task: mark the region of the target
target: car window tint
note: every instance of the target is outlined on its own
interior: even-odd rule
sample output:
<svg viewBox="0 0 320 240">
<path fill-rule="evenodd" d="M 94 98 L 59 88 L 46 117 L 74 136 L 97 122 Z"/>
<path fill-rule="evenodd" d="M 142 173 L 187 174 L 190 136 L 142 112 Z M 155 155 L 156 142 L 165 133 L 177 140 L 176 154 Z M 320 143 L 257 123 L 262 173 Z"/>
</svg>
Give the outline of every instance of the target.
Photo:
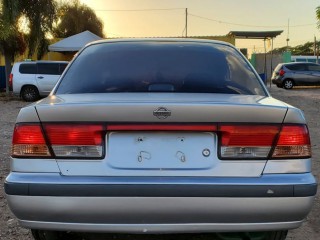
<svg viewBox="0 0 320 240">
<path fill-rule="evenodd" d="M 220 44 L 205 43 L 201 44 L 186 42 L 165 43 L 153 42 L 136 42 L 132 43 L 108 43 L 96 44 L 88 47 L 82 51 L 69 68 L 60 83 L 57 89 L 57 94 L 76 93 L 98 93 L 121 92 L 173 92 L 196 93 L 219 93 L 242 94 L 253 94 L 264 95 L 266 94 L 263 89 L 260 82 L 250 66 L 238 52 L 232 47 Z"/>
<path fill-rule="evenodd" d="M 25 64 L 20 64 L 19 68 L 19 72 L 22 74 L 36 74 L 36 64 L 34 63 L 35 64 L 29 63 L 23 63 Z"/>
<path fill-rule="evenodd" d="M 307 69 L 306 70 L 306 65 L 304 64 L 289 64 L 291 65 L 286 65 L 286 68 L 290 69 L 288 70 L 297 71 L 306 71 Z"/>
<path fill-rule="evenodd" d="M 309 65 L 308 68 L 309 71 L 320 71 L 320 65 Z"/>
<path fill-rule="evenodd" d="M 69 64 L 65 63 L 61 63 L 60 65 L 59 63 L 59 68 L 60 66 L 59 71 L 60 76 L 61 75 L 67 66 Z"/>
<path fill-rule="evenodd" d="M 59 63 L 37 63 L 38 69 L 38 74 L 55 75 L 60 75 L 59 68 Z"/>
</svg>

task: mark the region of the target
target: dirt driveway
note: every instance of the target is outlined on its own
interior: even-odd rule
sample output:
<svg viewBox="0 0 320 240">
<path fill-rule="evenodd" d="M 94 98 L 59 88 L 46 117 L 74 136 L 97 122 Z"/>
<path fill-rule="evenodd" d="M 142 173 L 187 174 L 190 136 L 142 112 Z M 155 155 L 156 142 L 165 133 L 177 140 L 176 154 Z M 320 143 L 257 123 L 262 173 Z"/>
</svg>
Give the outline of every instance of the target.
<svg viewBox="0 0 320 240">
<path fill-rule="evenodd" d="M 19 227 L 17 222 L 8 209 L 6 200 L 4 196 L 3 183 L 9 171 L 9 151 L 12 132 L 15 120 L 20 108 L 28 104 L 18 100 L 12 100 L 8 101 L 4 98 L 0 98 L 0 239 L 7 240 L 28 240 L 32 239 L 29 230 L 24 229 Z M 313 172 L 319 182 L 320 161 L 320 88 L 296 88 L 292 90 L 284 90 L 273 87 L 269 90 L 274 97 L 286 102 L 303 110 L 306 116 L 311 134 L 311 138 L 313 150 Z M 304 225 L 298 229 L 290 231 L 287 239 L 292 240 L 316 240 L 320 239 L 320 207 L 319 190 L 318 192 L 314 206 Z M 178 239 L 174 237 L 164 236 L 166 237 L 158 237 L 155 239 Z M 110 237 L 102 238 L 98 239 L 115 239 Z M 188 239 L 185 236 L 180 239 Z M 135 237 L 125 239 L 136 239 Z M 200 238 L 204 240 L 205 236 Z M 195 239 L 194 235 L 191 239 Z M 213 239 L 209 237 L 206 239 Z"/>
</svg>

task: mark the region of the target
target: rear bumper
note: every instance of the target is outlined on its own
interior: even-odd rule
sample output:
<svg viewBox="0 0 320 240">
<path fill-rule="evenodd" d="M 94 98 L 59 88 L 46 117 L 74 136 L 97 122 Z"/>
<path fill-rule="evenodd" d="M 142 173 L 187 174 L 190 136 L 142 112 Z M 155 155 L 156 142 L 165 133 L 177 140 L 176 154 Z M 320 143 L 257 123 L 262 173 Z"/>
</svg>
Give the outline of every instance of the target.
<svg viewBox="0 0 320 240">
<path fill-rule="evenodd" d="M 28 228 L 77 231 L 115 232 L 138 233 L 148 232 L 157 233 L 190 232 L 239 231 L 262 231 L 282 229 L 289 229 L 299 227 L 311 208 L 316 190 L 316 184 L 312 174 L 289 174 L 264 176 L 259 178 L 240 178 L 229 179 L 215 178 L 98 178 L 63 177 L 57 174 L 43 174 L 39 175 L 11 173 L 8 177 L 5 186 L 8 202 L 12 211 L 20 221 L 21 225 Z M 42 183 L 36 182 L 42 178 Z M 27 191 L 24 186 L 28 186 Z"/>
<path fill-rule="evenodd" d="M 272 83 L 275 84 L 282 84 L 282 79 L 271 79 Z"/>
</svg>

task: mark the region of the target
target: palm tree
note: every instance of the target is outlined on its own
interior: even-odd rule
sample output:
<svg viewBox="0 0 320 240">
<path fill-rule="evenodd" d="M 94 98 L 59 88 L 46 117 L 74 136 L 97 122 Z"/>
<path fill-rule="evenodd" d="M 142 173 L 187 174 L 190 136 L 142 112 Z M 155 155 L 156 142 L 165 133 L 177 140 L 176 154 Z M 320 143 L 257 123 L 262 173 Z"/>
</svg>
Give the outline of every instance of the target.
<svg viewBox="0 0 320 240">
<path fill-rule="evenodd" d="M 0 50 L 5 57 L 6 79 L 6 92 L 9 93 L 9 88 L 8 77 L 11 71 L 11 65 L 16 55 L 24 53 L 27 44 L 29 50 L 27 55 L 30 57 L 37 51 L 37 58 L 40 59 L 47 50 L 48 42 L 46 35 L 52 30 L 53 25 L 56 15 L 56 4 L 54 0 L 30 0 L 26 1 L 14 0 L 0 0 Z M 29 22 L 28 27 L 29 33 L 25 35 L 19 28 L 19 20 L 22 16 Z"/>
<path fill-rule="evenodd" d="M 320 27 L 320 7 L 319 5 L 316 9 L 316 17 L 318 21 L 317 24 L 319 29 Z"/>
</svg>

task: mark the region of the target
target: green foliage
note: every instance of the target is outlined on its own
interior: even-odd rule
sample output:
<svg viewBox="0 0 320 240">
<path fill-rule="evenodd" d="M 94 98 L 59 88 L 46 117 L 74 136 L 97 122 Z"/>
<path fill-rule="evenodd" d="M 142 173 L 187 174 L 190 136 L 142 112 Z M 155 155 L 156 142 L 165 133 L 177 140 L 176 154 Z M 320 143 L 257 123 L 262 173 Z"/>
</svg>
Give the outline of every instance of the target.
<svg viewBox="0 0 320 240">
<path fill-rule="evenodd" d="M 26 1 L 16 0 L 1 0 L 0 5 L 1 12 L 0 15 L 0 49 L 3 53 L 10 54 L 13 62 L 13 56 L 24 51 L 27 44 L 29 50 L 28 55 L 30 58 L 36 51 L 39 60 L 47 51 L 48 42 L 46 35 L 52 30 L 52 26 L 56 16 L 56 2 L 53 0 L 30 0 Z M 29 33 L 23 36 L 25 34 L 19 31 L 19 20 L 22 16 L 27 19 L 29 23 L 28 27 Z M 15 43 L 19 43 L 19 45 L 15 45 Z"/>
<path fill-rule="evenodd" d="M 316 17 L 318 21 L 317 24 L 318 28 L 320 28 L 320 7 L 319 5 L 316 9 Z"/>
<path fill-rule="evenodd" d="M 8 76 L 11 70 L 11 66 L 14 61 L 14 57 L 18 54 L 23 54 L 26 49 L 26 45 L 28 45 L 29 50 L 28 54 L 30 58 L 36 51 L 39 60 L 47 50 L 48 42 L 46 35 L 52 30 L 52 26 L 56 16 L 56 5 L 55 0 L 0 0 L 0 50 L 5 57 L 6 75 L 7 80 L 6 87 L 7 94 L 9 91 Z M 29 22 L 28 29 L 28 34 L 23 33 L 19 25 L 19 19 L 24 18 Z"/>
<path fill-rule="evenodd" d="M 29 20 L 29 25 L 30 31 L 27 37 L 28 47 L 29 48 L 28 57 L 32 57 L 33 54 L 37 51 L 37 57 L 40 58 L 46 53 L 48 45 L 48 41 L 45 34 L 49 34 L 53 27 L 53 23 L 56 18 L 56 5 L 55 1 L 51 0 L 29 0 L 27 1 L 23 1 L 23 13 L 25 17 Z"/>
<path fill-rule="evenodd" d="M 290 51 L 292 55 L 314 55 L 314 42 L 307 42 L 307 43 L 295 46 L 296 47 L 290 47 L 292 46 L 287 47 L 275 48 L 273 51 L 274 54 L 278 54 L 276 53 L 282 54 L 283 52 Z M 317 48 L 319 48 L 320 46 L 320 41 L 317 41 Z"/>
<path fill-rule="evenodd" d="M 95 13 L 92 9 L 85 5 L 80 3 L 79 0 L 75 0 L 70 3 L 65 3 L 59 7 L 58 12 L 58 20 L 55 28 L 53 32 L 53 35 L 58 38 L 65 38 L 79 33 L 88 30 L 97 35 L 104 38 L 103 29 L 103 24 L 101 20 L 97 17 Z"/>
<path fill-rule="evenodd" d="M 1 1 L 0 24 L 0 50 L 2 53 L 6 53 L 7 57 L 13 60 L 15 55 L 20 54 L 24 52 L 26 47 L 24 42 L 24 38 L 23 34 L 19 32 L 18 27 L 18 19 L 21 15 L 22 11 L 20 1 L 16 0 L 3 0 Z"/>
</svg>

